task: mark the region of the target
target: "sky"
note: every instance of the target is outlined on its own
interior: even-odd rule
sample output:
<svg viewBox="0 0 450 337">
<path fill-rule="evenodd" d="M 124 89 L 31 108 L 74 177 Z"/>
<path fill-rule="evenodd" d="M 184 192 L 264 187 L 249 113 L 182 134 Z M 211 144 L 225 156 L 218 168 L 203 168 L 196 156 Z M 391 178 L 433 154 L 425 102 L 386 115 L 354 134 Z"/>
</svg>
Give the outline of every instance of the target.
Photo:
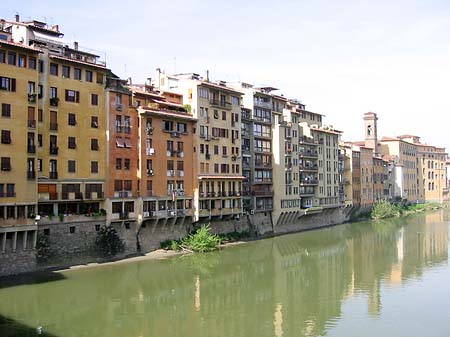
<svg viewBox="0 0 450 337">
<path fill-rule="evenodd" d="M 308 110 L 326 115 L 325 122 L 344 132 L 343 140 L 363 140 L 363 114 L 370 111 L 378 114 L 378 135 L 383 136 L 410 134 L 421 136 L 421 140 L 432 145 L 450 147 L 449 127 L 450 95 L 450 0 L 395 0 L 359 1 L 343 0 L 213 1 L 209 0 L 135 1 L 36 1 L 22 0 L 15 3 L 8 1 L 1 5 L 0 16 L 11 21 L 18 12 L 21 20 L 36 19 L 52 24 L 58 24 L 67 42 L 79 41 L 80 47 L 93 49 L 106 60 L 108 67 L 121 78 L 132 78 L 133 83 L 143 83 L 147 77 L 156 78 L 156 67 L 168 73 L 196 73 L 205 76 L 208 69 L 212 80 L 240 81 L 257 85 L 269 85 L 280 89 L 279 94 L 299 99 L 306 105 Z"/>
</svg>

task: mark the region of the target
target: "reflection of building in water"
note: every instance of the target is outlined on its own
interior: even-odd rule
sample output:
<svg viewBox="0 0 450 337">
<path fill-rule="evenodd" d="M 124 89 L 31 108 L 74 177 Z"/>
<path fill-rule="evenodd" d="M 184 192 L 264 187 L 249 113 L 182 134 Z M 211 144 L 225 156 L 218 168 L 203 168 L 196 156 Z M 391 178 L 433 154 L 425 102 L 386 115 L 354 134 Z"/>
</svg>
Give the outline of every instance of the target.
<svg viewBox="0 0 450 337">
<path fill-rule="evenodd" d="M 275 273 L 274 287 L 275 291 L 275 300 L 283 303 L 282 322 L 282 332 L 287 335 L 322 335 L 326 333 L 326 323 L 341 316 L 341 303 L 348 290 L 352 275 L 352 268 L 348 254 L 347 241 L 342 239 L 346 226 L 342 226 L 339 230 L 335 228 L 331 231 L 323 231 L 321 236 L 316 232 L 308 233 L 298 236 L 276 238 L 273 253 Z"/>
<path fill-rule="evenodd" d="M 73 327 L 72 335 L 81 336 L 150 336 L 241 337 L 256 336 L 260 337 L 313 336 L 326 335 L 331 326 L 341 317 L 342 303 L 354 294 L 367 294 L 367 314 L 377 317 L 383 309 L 382 289 L 386 285 L 398 284 L 402 286 L 411 278 L 422 274 L 424 269 L 446 262 L 448 258 L 448 223 L 441 222 L 439 212 L 418 217 L 407 218 L 408 224 L 404 226 L 405 218 L 391 221 L 353 224 L 317 231 L 285 236 L 234 247 L 217 253 L 193 255 L 170 260 L 118 265 L 69 273 L 66 280 L 34 286 L 16 287 L 0 290 L 0 307 L 3 315 L 10 317 L 27 317 L 28 321 L 43 322 L 44 328 L 52 323 L 55 331 L 66 331 L 67 327 Z M 43 319 L 43 307 L 47 320 Z"/>
</svg>

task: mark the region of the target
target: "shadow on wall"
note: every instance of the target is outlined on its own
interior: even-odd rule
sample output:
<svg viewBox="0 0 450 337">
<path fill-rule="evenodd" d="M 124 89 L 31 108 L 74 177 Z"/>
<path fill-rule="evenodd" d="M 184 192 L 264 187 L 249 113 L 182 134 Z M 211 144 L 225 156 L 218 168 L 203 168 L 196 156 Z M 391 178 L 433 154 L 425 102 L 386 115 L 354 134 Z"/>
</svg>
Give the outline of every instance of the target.
<svg viewBox="0 0 450 337">
<path fill-rule="evenodd" d="M 35 284 L 51 282 L 63 280 L 66 279 L 64 275 L 60 273 L 49 271 L 44 271 L 40 272 L 36 272 L 28 274 L 23 274 L 14 276 L 10 276 L 0 277 L 0 289 L 4 288 L 13 287 L 30 284 Z M 0 327 L 0 336 L 5 336 L 1 333 L 2 331 Z M 22 336 L 21 334 L 16 336 Z"/>
<path fill-rule="evenodd" d="M 32 337 L 36 336 L 41 337 L 58 337 L 52 334 L 47 333 L 42 329 L 40 332 L 38 327 L 29 327 L 23 324 L 9 318 L 0 315 L 0 336 L 5 337 Z"/>
</svg>

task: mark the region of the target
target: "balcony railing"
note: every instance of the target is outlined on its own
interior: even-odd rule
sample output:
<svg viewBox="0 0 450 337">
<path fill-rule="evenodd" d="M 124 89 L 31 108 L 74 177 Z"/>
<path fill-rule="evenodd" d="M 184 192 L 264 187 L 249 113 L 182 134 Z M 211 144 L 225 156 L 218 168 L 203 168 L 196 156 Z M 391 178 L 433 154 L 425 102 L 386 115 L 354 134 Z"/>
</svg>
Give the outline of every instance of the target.
<svg viewBox="0 0 450 337">
<path fill-rule="evenodd" d="M 300 179 L 300 185 L 316 185 L 318 184 L 318 180 L 316 179 L 310 179 L 306 178 L 304 179 Z"/>
<path fill-rule="evenodd" d="M 214 106 L 229 110 L 232 109 L 232 106 L 230 102 L 228 102 L 221 100 L 210 99 L 210 102 L 211 106 Z"/>
<path fill-rule="evenodd" d="M 49 179 L 58 179 L 58 172 L 49 172 Z"/>
<path fill-rule="evenodd" d="M 28 127 L 31 128 L 36 128 L 36 120 L 28 120 Z"/>
<path fill-rule="evenodd" d="M 51 122 L 49 126 L 51 131 L 57 131 L 58 129 L 58 125 L 57 123 L 53 123 Z"/>
<path fill-rule="evenodd" d="M 57 107 L 59 102 L 59 98 L 57 97 L 53 97 L 51 98 L 50 99 L 50 106 Z"/>
<path fill-rule="evenodd" d="M 58 155 L 58 147 L 54 146 L 51 146 L 49 150 L 50 155 Z"/>
<path fill-rule="evenodd" d="M 299 157 L 306 157 L 317 158 L 318 156 L 318 155 L 317 151 L 299 151 Z"/>
<path fill-rule="evenodd" d="M 318 165 L 316 164 L 312 164 L 314 165 L 299 165 L 299 170 L 310 171 L 317 171 L 318 169 Z"/>
<path fill-rule="evenodd" d="M 103 199 L 104 197 L 104 193 L 100 191 L 101 192 L 86 192 L 85 194 L 85 198 L 88 199 Z"/>
<path fill-rule="evenodd" d="M 7 191 L 7 192 L 0 191 L 0 197 L 16 197 L 16 193 L 15 192 L 11 192 Z"/>
<path fill-rule="evenodd" d="M 300 144 L 317 145 L 318 143 L 318 141 L 315 141 L 314 138 L 310 137 L 302 136 L 304 137 L 299 137 L 299 142 Z"/>
<path fill-rule="evenodd" d="M 36 146 L 34 145 L 28 145 L 27 147 L 27 151 L 28 153 L 32 153 L 32 154 L 36 153 Z"/>
<path fill-rule="evenodd" d="M 254 106 L 260 107 L 268 109 L 270 109 L 271 111 L 272 107 L 272 103 L 270 102 L 268 102 L 260 100 L 254 100 Z"/>
<path fill-rule="evenodd" d="M 36 177 L 36 172 L 34 171 L 27 171 L 27 179 L 32 180 L 34 180 Z"/>
</svg>

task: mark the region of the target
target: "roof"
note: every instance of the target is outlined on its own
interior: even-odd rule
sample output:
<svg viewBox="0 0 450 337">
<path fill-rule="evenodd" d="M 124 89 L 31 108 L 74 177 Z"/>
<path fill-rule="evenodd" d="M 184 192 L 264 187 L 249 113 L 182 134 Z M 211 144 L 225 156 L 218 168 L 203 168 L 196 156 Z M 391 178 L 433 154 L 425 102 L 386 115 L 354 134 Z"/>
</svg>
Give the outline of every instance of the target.
<svg viewBox="0 0 450 337">
<path fill-rule="evenodd" d="M 386 136 L 384 137 L 380 140 L 381 142 L 386 141 L 399 141 L 401 140 L 397 138 L 387 137 Z"/>
<path fill-rule="evenodd" d="M 93 67 L 107 70 L 106 66 L 101 64 L 96 64 L 82 61 L 73 59 L 72 58 L 54 55 L 49 55 L 50 58 L 57 59 L 74 63 Z"/>
<path fill-rule="evenodd" d="M 145 107 L 140 106 L 138 109 L 138 113 L 142 114 L 149 113 L 160 115 L 164 117 L 169 117 L 193 121 L 197 121 L 197 119 L 193 117 L 193 116 L 186 113 L 168 112 L 170 111 L 165 110 L 161 110 Z"/>
<path fill-rule="evenodd" d="M 38 53 L 42 52 L 39 49 L 29 46 L 24 45 L 20 43 L 13 42 L 2 40 L 0 40 L 0 48 L 2 44 L 10 46 L 24 49 Z"/>
<path fill-rule="evenodd" d="M 202 86 L 203 85 L 204 85 L 218 89 L 227 91 L 239 94 L 239 95 L 243 95 L 244 93 L 232 88 L 222 85 L 217 84 L 210 82 L 202 80 L 198 80 Z"/>
</svg>

